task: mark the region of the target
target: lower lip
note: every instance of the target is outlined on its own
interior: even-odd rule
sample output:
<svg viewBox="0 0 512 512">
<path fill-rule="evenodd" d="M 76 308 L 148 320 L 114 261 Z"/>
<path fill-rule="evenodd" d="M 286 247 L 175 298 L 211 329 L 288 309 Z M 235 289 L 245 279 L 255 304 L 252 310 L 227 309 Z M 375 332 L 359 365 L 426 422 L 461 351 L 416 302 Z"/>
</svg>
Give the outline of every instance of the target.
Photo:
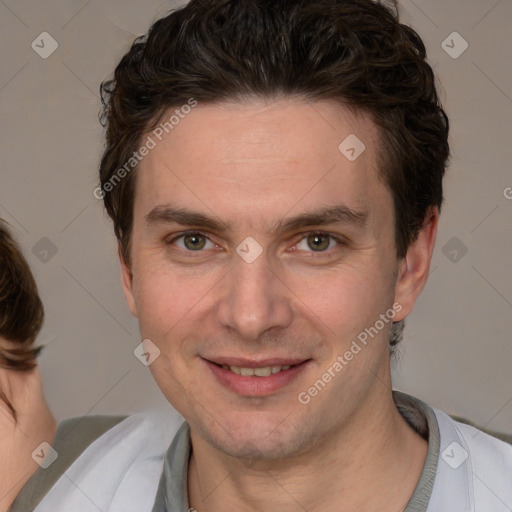
<svg viewBox="0 0 512 512">
<path fill-rule="evenodd" d="M 204 360 L 214 375 L 222 385 L 240 395 L 258 397 L 272 394 L 280 390 L 289 384 L 298 377 L 300 373 L 304 372 L 309 361 L 305 361 L 288 369 L 264 377 L 239 375 L 229 370 L 227 370 L 209 361 Z"/>
</svg>

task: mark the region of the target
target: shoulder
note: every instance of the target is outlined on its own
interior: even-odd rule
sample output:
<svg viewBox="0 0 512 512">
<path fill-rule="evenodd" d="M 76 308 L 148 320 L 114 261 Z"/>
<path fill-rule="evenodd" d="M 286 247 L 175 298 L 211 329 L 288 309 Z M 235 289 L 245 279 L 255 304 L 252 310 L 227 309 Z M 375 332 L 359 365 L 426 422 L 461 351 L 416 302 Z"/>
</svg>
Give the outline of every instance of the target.
<svg viewBox="0 0 512 512">
<path fill-rule="evenodd" d="M 478 472 L 477 475 L 483 477 L 492 475 L 494 471 L 499 470 L 502 475 L 506 475 L 507 487 L 512 490 L 512 445 L 485 432 L 471 425 L 451 419 L 453 427 L 456 429 L 463 444 L 467 448 L 468 456 L 474 470 Z"/>
<path fill-rule="evenodd" d="M 9 509 L 10 512 L 18 512 L 33 510 L 42 498 L 86 448 L 99 437 L 126 418 L 125 416 L 96 416 L 79 417 L 66 419 L 59 423 L 55 436 L 51 444 L 51 449 L 47 449 L 45 462 L 50 465 L 43 464 L 26 483 Z"/>
<path fill-rule="evenodd" d="M 512 445 L 512 433 L 508 433 L 495 431 L 487 429 L 483 427 L 480 427 L 476 424 L 465 418 L 460 417 L 451 415 L 451 418 L 458 423 L 471 426 L 478 430 L 495 438 L 505 442 Z"/>
<path fill-rule="evenodd" d="M 164 455 L 175 434 L 183 422 L 183 418 L 171 408 L 164 410 L 136 414 L 122 419 L 94 440 L 74 461 L 43 498 L 35 510 L 39 512 L 53 512 L 61 510 L 79 510 L 83 512 L 102 510 L 106 511 L 137 510 L 142 512 L 151 510 L 162 470 Z"/>
<path fill-rule="evenodd" d="M 511 472 L 509 474 L 512 480 L 512 445 L 501 439 L 510 437 L 505 434 L 498 434 L 498 437 L 466 422 L 462 422 L 450 417 L 444 412 L 434 409 L 439 424 L 442 440 L 443 436 L 451 440 L 455 432 L 462 447 L 468 450 L 468 456 L 475 462 L 481 462 L 492 460 L 494 465 L 502 463 L 507 466 Z"/>
<path fill-rule="evenodd" d="M 183 420 L 177 413 L 172 411 L 155 411 L 127 416 L 92 416 L 67 419 L 60 423 L 52 447 L 58 458 L 45 469 L 39 469 L 20 493 L 9 512 L 76 510 L 87 511 L 91 509 L 97 511 L 96 505 L 102 504 L 101 510 L 110 510 L 109 505 L 116 493 L 124 492 L 127 498 L 138 492 L 151 491 L 152 479 L 158 481 L 164 455 L 167 448 Z"/>
<path fill-rule="evenodd" d="M 509 511 L 512 504 L 512 446 L 470 425 L 459 422 L 451 418 L 444 412 L 434 409 L 439 426 L 440 438 L 440 456 L 433 496 L 433 506 L 437 503 L 446 504 L 457 498 L 457 507 L 461 506 L 460 510 L 493 510 L 494 512 Z M 454 489 L 457 489 L 459 494 L 455 497 Z M 430 512 L 438 509 L 429 507 Z"/>
</svg>

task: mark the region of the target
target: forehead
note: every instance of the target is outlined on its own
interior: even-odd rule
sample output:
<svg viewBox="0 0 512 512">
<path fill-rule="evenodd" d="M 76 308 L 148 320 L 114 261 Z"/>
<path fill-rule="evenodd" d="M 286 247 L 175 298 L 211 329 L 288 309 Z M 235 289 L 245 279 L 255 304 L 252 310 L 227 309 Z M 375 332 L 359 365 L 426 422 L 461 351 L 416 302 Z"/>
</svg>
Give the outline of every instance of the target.
<svg viewBox="0 0 512 512">
<path fill-rule="evenodd" d="M 366 114 L 355 112 L 338 103 L 323 101 L 310 102 L 289 98 L 271 102 L 258 99 L 236 102 L 198 105 L 172 125 L 168 124 L 167 129 L 145 134 L 155 142 L 154 147 L 140 163 L 137 177 L 135 211 L 146 216 L 152 208 L 170 203 L 186 206 L 221 217 L 246 218 L 247 223 L 274 222 L 276 216 L 292 211 L 299 213 L 315 207 L 342 203 L 356 210 L 370 209 L 374 202 L 390 202 L 389 194 L 377 172 L 378 129 Z M 177 109 L 172 109 L 161 118 L 163 124 Z"/>
</svg>

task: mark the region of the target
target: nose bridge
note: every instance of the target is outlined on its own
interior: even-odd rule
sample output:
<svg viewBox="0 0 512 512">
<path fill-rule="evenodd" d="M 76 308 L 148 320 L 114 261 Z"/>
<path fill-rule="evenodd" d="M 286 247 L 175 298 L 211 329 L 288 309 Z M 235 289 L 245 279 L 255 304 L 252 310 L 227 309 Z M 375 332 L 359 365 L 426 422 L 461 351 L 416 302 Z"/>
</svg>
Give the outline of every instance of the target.
<svg viewBox="0 0 512 512">
<path fill-rule="evenodd" d="M 271 267 L 265 253 L 261 252 L 256 258 L 244 258 L 243 253 L 234 257 L 232 270 L 229 274 L 228 281 L 228 290 L 219 307 L 219 322 L 238 331 L 239 335 L 246 339 L 256 339 L 265 331 L 271 328 L 284 327 L 291 322 L 291 311 L 284 285 L 280 281 Z"/>
</svg>

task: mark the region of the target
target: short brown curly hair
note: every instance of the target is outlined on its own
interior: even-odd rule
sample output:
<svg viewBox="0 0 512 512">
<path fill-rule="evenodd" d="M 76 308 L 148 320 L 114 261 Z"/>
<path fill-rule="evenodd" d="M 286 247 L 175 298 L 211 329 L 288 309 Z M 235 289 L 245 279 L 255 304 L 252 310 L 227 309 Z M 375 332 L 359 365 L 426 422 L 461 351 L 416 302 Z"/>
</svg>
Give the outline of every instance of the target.
<svg viewBox="0 0 512 512">
<path fill-rule="evenodd" d="M 392 194 L 395 214 L 395 242 L 398 258 L 404 257 L 411 242 L 415 240 L 431 207 L 440 208 L 443 200 L 442 181 L 449 156 L 448 134 L 449 122 L 438 98 L 433 71 L 427 62 L 425 46 L 417 33 L 410 27 L 400 23 L 396 3 L 367 0 L 191 0 L 188 4 L 154 23 L 147 34 L 136 39 L 116 68 L 113 79 L 103 82 L 100 88 L 103 106 L 101 120 L 106 129 L 106 145 L 100 164 L 100 189 L 125 261 L 130 263 L 130 242 L 132 230 L 136 167 L 112 188 L 112 178 L 139 147 L 143 135 L 156 126 L 163 114 L 170 108 L 184 105 L 192 98 L 201 104 L 254 96 L 273 98 L 291 96 L 309 100 L 334 100 L 369 114 L 380 131 L 380 174 Z"/>
</svg>

